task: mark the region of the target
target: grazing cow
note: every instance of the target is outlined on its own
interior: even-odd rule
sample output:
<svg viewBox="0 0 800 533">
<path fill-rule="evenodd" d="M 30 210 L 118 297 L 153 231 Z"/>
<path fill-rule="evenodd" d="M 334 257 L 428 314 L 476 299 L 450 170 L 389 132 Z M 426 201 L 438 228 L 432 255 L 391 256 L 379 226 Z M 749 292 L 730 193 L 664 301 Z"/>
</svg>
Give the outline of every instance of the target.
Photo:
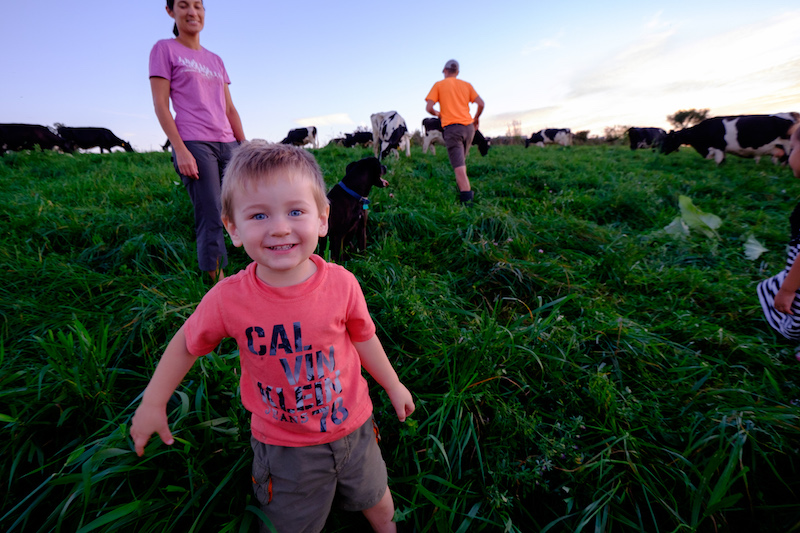
<svg viewBox="0 0 800 533">
<path fill-rule="evenodd" d="M 423 128 L 423 154 L 427 152 L 429 146 L 433 155 L 436 154 L 434 143 L 444 144 L 443 137 L 443 130 L 440 118 L 436 117 L 423 118 L 422 124 Z M 472 144 L 477 146 L 482 156 L 486 156 L 491 145 L 479 130 L 476 130 L 473 139 Z"/>
<path fill-rule="evenodd" d="M 283 144 L 291 144 L 295 146 L 303 146 L 307 144 L 312 144 L 315 149 L 318 148 L 317 129 L 314 125 L 312 127 L 293 129 L 289 131 L 286 137 L 280 142 Z"/>
<path fill-rule="evenodd" d="M 631 150 L 650 148 L 655 149 L 660 148 L 667 134 L 666 131 L 660 128 L 654 128 L 650 127 L 644 128 L 631 127 L 627 132 L 629 137 L 630 145 Z"/>
<path fill-rule="evenodd" d="M 342 144 L 346 147 L 352 147 L 356 145 L 367 146 L 371 145 L 373 142 L 373 133 L 366 131 L 358 131 L 351 134 L 349 132 L 346 136 Z"/>
<path fill-rule="evenodd" d="M 715 160 L 718 166 L 725 160 L 726 153 L 730 153 L 743 157 L 752 157 L 758 159 L 762 155 L 773 155 L 777 153 L 789 153 L 789 130 L 800 118 L 797 113 L 782 113 L 773 115 L 750 115 L 715 117 L 704 120 L 695 126 L 677 131 L 671 131 L 664 140 L 661 149 L 662 153 L 668 154 L 678 150 L 681 145 L 691 145 L 702 157 Z"/>
<path fill-rule="evenodd" d="M 65 152 L 70 153 L 74 151 L 75 147 L 73 143 L 54 133 L 45 126 L 25 124 L 0 124 L 0 153 L 7 151 L 16 151 L 28 149 L 32 149 L 38 145 L 41 150 L 58 148 Z"/>
<path fill-rule="evenodd" d="M 127 152 L 134 152 L 132 146 L 127 142 L 119 138 L 108 129 L 96 127 L 73 127 L 59 126 L 57 129 L 60 136 L 66 140 L 72 142 L 77 148 L 88 149 L 96 147 L 100 147 L 100 154 L 105 148 L 110 154 L 112 146 L 120 146 Z"/>
<path fill-rule="evenodd" d="M 396 157 L 400 157 L 396 150 L 405 150 L 407 157 L 410 157 L 410 136 L 404 119 L 395 111 L 371 114 L 371 120 L 373 131 L 373 147 L 375 156 L 380 160 L 387 156 L 393 149 Z"/>
<path fill-rule="evenodd" d="M 525 145 L 526 149 L 530 144 L 534 144 L 543 148 L 546 144 L 559 144 L 563 146 L 571 146 L 573 143 L 573 134 L 569 128 L 562 128 L 558 129 L 554 128 L 549 128 L 532 134 L 530 138 L 526 140 Z"/>
<path fill-rule="evenodd" d="M 369 202 L 368 195 L 373 186 L 382 188 L 387 186 L 388 182 L 382 177 L 386 172 L 386 168 L 376 157 L 369 157 L 347 164 L 345 175 L 340 182 L 332 187 L 327 196 L 330 202 L 328 237 L 320 239 L 320 250 L 324 251 L 326 242 L 330 243 L 331 259 L 338 260 L 344 256 L 346 249 L 352 247 L 352 242 L 355 237 L 357 250 L 362 251 L 366 249 L 368 212 Z"/>
</svg>

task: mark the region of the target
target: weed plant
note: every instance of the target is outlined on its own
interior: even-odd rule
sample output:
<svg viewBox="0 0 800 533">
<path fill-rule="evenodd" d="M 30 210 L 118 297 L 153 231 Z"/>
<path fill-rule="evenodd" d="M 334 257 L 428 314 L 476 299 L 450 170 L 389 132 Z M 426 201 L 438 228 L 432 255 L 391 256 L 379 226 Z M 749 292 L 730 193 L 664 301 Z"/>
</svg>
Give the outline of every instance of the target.
<svg viewBox="0 0 800 533">
<path fill-rule="evenodd" d="M 415 531 L 621 532 L 792 531 L 800 529 L 798 465 L 800 381 L 793 345 L 778 338 L 763 320 L 754 284 L 784 268 L 789 213 L 800 197 L 800 189 L 787 168 L 732 157 L 720 168 L 688 149 L 669 156 L 611 146 L 529 148 L 496 145 L 484 159 L 473 152 L 468 167 L 477 198 L 473 208 L 460 207 L 446 154 L 424 155 L 415 147 L 411 158 L 388 159 L 390 187 L 372 192 L 368 249 L 345 263 L 361 282 L 385 349 L 418 404 L 411 421 L 400 425 L 385 394 L 373 383 L 371 390 L 399 520 Z M 237 347 L 228 341 L 196 364 L 169 404 L 175 444 L 169 448 L 154 436 L 143 459 L 136 457 L 128 434 L 130 418 L 167 342 L 209 287 L 196 267 L 191 207 L 165 153 L 61 154 L 7 153 L 0 161 L 2 191 L 0 266 L 0 529 L 11 532 L 170 531 L 252 531 L 261 516 L 250 490 L 249 420 L 239 401 Z M 662 230 L 677 216 L 680 194 L 724 220 L 715 239 L 694 232 L 681 240 Z M 315 151 L 330 186 L 339 181 L 347 164 L 371 152 L 332 146 Z M 353 531 L 366 525 L 359 515 L 333 511 L 326 531 Z M 751 233 L 770 250 L 755 261 L 746 259 L 742 244 Z M 229 246 L 232 273 L 248 264 L 243 251 Z"/>
</svg>

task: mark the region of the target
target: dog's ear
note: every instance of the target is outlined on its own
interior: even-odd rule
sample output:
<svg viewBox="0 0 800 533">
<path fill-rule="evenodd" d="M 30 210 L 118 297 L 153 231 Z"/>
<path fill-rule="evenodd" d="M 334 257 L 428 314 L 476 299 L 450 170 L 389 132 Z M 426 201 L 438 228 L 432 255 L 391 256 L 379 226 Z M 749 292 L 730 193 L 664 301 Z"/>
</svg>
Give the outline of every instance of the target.
<svg viewBox="0 0 800 533">
<path fill-rule="evenodd" d="M 350 162 L 346 167 L 345 174 L 350 174 L 352 169 L 357 162 Z"/>
</svg>

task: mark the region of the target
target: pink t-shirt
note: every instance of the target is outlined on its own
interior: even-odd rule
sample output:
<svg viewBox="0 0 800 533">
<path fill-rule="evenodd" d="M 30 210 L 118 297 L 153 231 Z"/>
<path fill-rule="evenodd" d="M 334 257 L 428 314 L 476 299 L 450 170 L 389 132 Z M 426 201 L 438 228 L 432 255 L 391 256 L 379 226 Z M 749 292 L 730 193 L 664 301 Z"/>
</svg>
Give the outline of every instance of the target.
<svg viewBox="0 0 800 533">
<path fill-rule="evenodd" d="M 232 337 L 238 342 L 241 368 L 240 386 L 242 402 L 251 415 L 251 429 L 254 437 L 263 443 L 294 447 L 328 443 L 346 436 L 367 421 L 372 412 L 367 382 L 362 375 L 360 358 L 353 343 L 367 341 L 375 335 L 375 326 L 368 312 L 363 293 L 353 274 L 338 265 L 326 263 L 320 256 L 312 255 L 318 270 L 311 278 L 295 286 L 276 288 L 263 283 L 256 275 L 256 263 L 252 263 L 244 270 L 217 283 L 206 295 L 183 326 L 189 352 L 196 356 L 202 356 L 215 349 L 223 338 Z"/>
<path fill-rule="evenodd" d="M 165 78 L 170 81 L 170 95 L 175 115 L 175 121 L 182 141 L 231 142 L 235 141 L 233 131 L 225 112 L 226 108 L 224 87 L 230 82 L 222 60 L 219 56 L 203 48 L 196 50 L 185 47 L 173 38 L 157 41 L 151 51 L 149 62 L 149 76 Z"/>
</svg>

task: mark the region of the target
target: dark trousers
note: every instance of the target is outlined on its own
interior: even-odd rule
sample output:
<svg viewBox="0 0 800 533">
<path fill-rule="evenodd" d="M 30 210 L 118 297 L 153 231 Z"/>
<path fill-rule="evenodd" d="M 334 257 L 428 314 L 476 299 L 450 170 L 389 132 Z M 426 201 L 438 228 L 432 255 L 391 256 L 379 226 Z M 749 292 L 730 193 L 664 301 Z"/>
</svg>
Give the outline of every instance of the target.
<svg viewBox="0 0 800 533">
<path fill-rule="evenodd" d="M 221 208 L 220 193 L 224 170 L 231 157 L 234 148 L 238 147 L 238 142 L 227 143 L 199 141 L 185 141 L 186 146 L 195 158 L 199 174 L 199 179 L 193 179 L 179 174 L 193 204 L 198 264 L 202 271 L 214 271 L 226 267 L 228 262 L 224 236 L 224 227 L 221 220 Z M 173 162 L 175 160 L 173 149 Z"/>
</svg>

